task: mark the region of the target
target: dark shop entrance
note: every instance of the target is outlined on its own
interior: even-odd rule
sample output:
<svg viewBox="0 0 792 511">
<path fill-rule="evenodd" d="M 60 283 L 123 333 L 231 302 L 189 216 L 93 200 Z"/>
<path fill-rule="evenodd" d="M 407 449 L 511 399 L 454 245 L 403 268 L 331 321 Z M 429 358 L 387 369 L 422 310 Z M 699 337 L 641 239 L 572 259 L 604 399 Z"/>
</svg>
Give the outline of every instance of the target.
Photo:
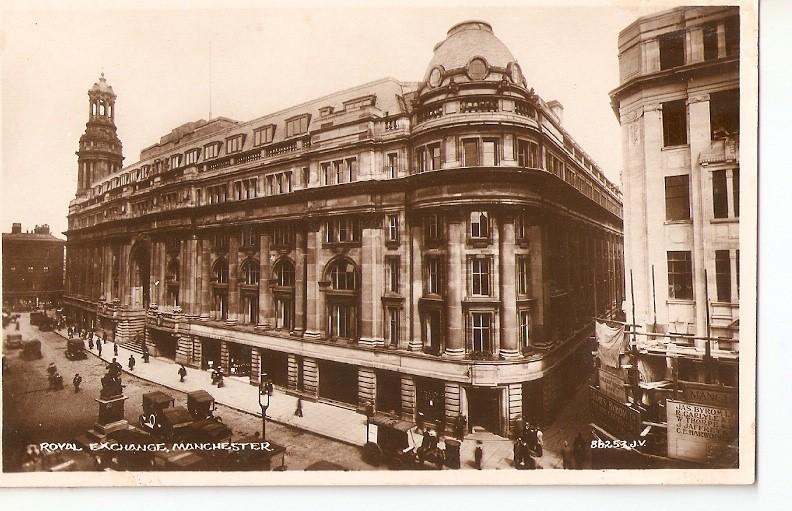
<svg viewBox="0 0 792 511">
<path fill-rule="evenodd" d="M 395 416 L 399 416 L 401 412 L 401 375 L 397 372 L 381 370 L 376 372 L 376 409 L 377 411 L 391 414 Z"/>
<path fill-rule="evenodd" d="M 443 380 L 429 378 L 417 377 L 415 379 L 416 403 L 416 417 L 418 424 L 431 423 L 437 428 L 443 423 L 444 419 L 445 395 L 445 384 Z"/>
<path fill-rule="evenodd" d="M 501 434 L 501 400 L 502 390 L 497 388 L 475 387 L 466 388 L 468 404 L 468 423 L 471 430 L 475 426 L 479 426 L 492 433 Z"/>
<path fill-rule="evenodd" d="M 353 405 L 357 405 L 358 383 L 358 372 L 357 367 L 352 365 L 329 361 L 318 361 L 319 373 L 319 397 Z"/>
<path fill-rule="evenodd" d="M 201 368 L 205 370 L 210 370 L 221 365 L 221 354 L 220 341 L 215 339 L 202 339 L 202 351 Z"/>
<path fill-rule="evenodd" d="M 261 371 L 269 376 L 272 383 L 277 386 L 284 387 L 288 387 L 288 354 L 284 352 L 274 351 L 272 350 L 260 349 L 261 363 Z"/>
<path fill-rule="evenodd" d="M 152 328 L 148 328 L 150 338 L 156 351 L 157 356 L 163 357 L 171 359 L 175 359 L 176 349 L 177 343 L 175 335 L 165 332 L 158 331 Z"/>
</svg>

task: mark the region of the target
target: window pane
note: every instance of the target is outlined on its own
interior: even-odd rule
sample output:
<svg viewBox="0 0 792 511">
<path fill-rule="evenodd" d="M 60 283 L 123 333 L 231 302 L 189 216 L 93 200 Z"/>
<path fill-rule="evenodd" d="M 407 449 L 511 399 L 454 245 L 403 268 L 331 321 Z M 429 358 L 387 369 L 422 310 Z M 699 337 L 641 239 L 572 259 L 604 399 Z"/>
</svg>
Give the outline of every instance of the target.
<svg viewBox="0 0 792 511">
<path fill-rule="evenodd" d="M 665 178 L 666 204 L 666 219 L 670 221 L 690 219 L 689 194 L 689 176 L 684 175 L 682 176 L 669 176 Z"/>
<path fill-rule="evenodd" d="M 686 124 L 687 118 L 686 106 L 684 100 L 668 102 L 662 104 L 663 129 L 664 137 L 664 146 L 667 147 L 687 144 L 687 128 Z"/>
<path fill-rule="evenodd" d="M 478 140 L 463 140 L 464 164 L 466 166 L 479 166 L 478 145 Z"/>
<path fill-rule="evenodd" d="M 674 299 L 693 299 L 692 276 L 692 268 L 691 253 L 688 251 L 670 251 L 667 253 L 668 267 L 668 280 L 669 288 L 668 297 Z"/>
<path fill-rule="evenodd" d="M 727 218 L 728 214 L 728 198 L 726 174 L 726 170 L 719 170 L 712 173 L 713 185 L 713 208 L 714 218 Z"/>
<path fill-rule="evenodd" d="M 716 255 L 715 259 L 716 267 L 716 275 L 717 297 L 718 301 L 725 302 L 731 302 L 731 274 L 730 255 L 728 250 L 716 250 Z"/>
</svg>

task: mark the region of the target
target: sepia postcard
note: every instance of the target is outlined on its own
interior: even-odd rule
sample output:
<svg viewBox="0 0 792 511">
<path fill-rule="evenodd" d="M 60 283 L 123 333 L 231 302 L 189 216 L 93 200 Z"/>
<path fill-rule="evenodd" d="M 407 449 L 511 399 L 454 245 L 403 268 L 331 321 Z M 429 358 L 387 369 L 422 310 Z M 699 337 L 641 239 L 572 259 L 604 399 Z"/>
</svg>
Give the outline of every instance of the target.
<svg viewBox="0 0 792 511">
<path fill-rule="evenodd" d="M 131 2 L 116 7 L 100 2 L 4 2 L 2 34 L 2 437 L 0 486 L 505 485 L 644 484 L 752 484 L 756 458 L 756 385 L 758 2 L 583 1 L 571 2 L 389 3 Z"/>
</svg>

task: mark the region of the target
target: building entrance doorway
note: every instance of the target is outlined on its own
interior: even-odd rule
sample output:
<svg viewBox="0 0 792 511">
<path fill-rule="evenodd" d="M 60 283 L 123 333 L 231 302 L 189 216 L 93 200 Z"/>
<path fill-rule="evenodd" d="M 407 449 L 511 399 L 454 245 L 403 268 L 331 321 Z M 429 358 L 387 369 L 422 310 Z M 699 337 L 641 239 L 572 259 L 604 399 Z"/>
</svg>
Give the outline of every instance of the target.
<svg viewBox="0 0 792 511">
<path fill-rule="evenodd" d="M 468 423 L 471 431 L 474 426 L 479 426 L 490 432 L 497 434 L 502 434 L 501 419 L 501 401 L 502 389 L 492 388 L 471 387 L 467 389 L 468 411 Z"/>
<path fill-rule="evenodd" d="M 269 376 L 272 383 L 277 386 L 284 387 L 288 387 L 288 354 L 284 352 L 272 351 L 274 350 L 260 349 L 260 369 L 261 373 L 265 373 Z"/>
<path fill-rule="evenodd" d="M 154 350 L 156 356 L 163 357 L 175 360 L 177 341 L 175 336 L 167 332 L 162 332 L 149 328 L 150 338 L 152 342 Z"/>
<path fill-rule="evenodd" d="M 204 370 L 212 369 L 219 366 L 221 363 L 221 352 L 220 341 L 215 339 L 202 339 L 201 362 L 201 368 Z"/>
<path fill-rule="evenodd" d="M 329 361 L 321 361 L 318 363 L 319 369 L 319 397 L 331 400 L 354 405 L 357 404 L 358 384 L 358 371 L 356 366 Z"/>
</svg>

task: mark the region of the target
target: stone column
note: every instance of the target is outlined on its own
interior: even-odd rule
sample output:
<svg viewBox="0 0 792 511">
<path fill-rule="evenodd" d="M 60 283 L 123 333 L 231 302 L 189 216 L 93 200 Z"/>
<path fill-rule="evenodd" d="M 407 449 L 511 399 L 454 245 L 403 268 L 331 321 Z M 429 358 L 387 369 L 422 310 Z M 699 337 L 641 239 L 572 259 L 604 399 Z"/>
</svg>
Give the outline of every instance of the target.
<svg viewBox="0 0 792 511">
<path fill-rule="evenodd" d="M 249 378 L 249 384 L 258 386 L 260 382 L 261 364 L 261 350 L 255 347 L 251 347 L 251 370 Z"/>
<path fill-rule="evenodd" d="M 711 214 L 703 207 L 706 202 L 705 194 L 709 187 L 707 181 L 711 175 L 703 170 L 695 159 L 691 169 L 690 182 L 691 212 L 708 212 L 704 214 L 693 214 L 693 238 L 692 263 L 694 271 L 693 276 L 693 286 L 695 305 L 695 313 L 696 333 L 699 337 L 707 334 L 706 329 L 708 309 L 705 289 L 704 272 L 700 269 L 707 268 L 708 259 L 704 256 L 712 253 L 711 242 L 708 238 L 704 222 L 705 214 Z M 690 130 L 689 141 L 690 155 L 698 155 L 711 149 L 710 130 L 710 94 L 702 94 L 688 98 L 689 124 Z M 697 340 L 696 345 L 699 349 L 704 349 L 705 341 Z"/>
<path fill-rule="evenodd" d="M 306 274 L 306 296 L 307 308 L 305 337 L 318 338 L 321 336 L 320 331 L 324 329 L 324 325 L 320 325 L 321 315 L 319 301 L 324 307 L 324 294 L 320 292 L 318 282 L 320 278 L 320 270 L 317 263 L 319 252 L 321 249 L 320 233 L 316 225 L 311 225 L 308 230 L 307 234 L 306 265 L 307 269 Z"/>
<path fill-rule="evenodd" d="M 464 296 L 465 284 L 464 259 L 465 229 L 465 223 L 463 218 L 451 217 L 448 220 L 448 233 L 447 290 L 447 335 L 445 341 L 445 355 L 449 357 L 461 358 L 465 355 L 464 321 L 462 310 L 462 300 Z"/>
<path fill-rule="evenodd" d="M 208 239 L 200 239 L 201 248 L 200 269 L 200 318 L 203 322 L 208 320 L 211 307 L 210 270 L 211 256 L 209 247 L 210 243 Z"/>
<path fill-rule="evenodd" d="M 164 304 L 167 300 L 167 284 L 166 280 L 167 270 L 167 250 L 164 242 L 156 241 L 157 253 L 157 267 L 156 272 L 151 272 L 153 281 L 159 280 L 159 286 L 151 286 L 152 293 L 156 292 L 157 296 L 152 298 L 152 301 L 156 300 L 159 305 Z M 180 266 L 180 273 L 184 263 L 183 250 L 184 243 L 179 240 L 179 249 L 178 253 Z M 180 281 L 180 285 L 179 296 L 180 302 L 182 297 L 181 292 L 181 288 L 182 282 Z M 180 280 L 183 278 L 183 276 L 179 275 Z"/>
<path fill-rule="evenodd" d="M 412 260 L 411 273 L 407 274 L 411 276 L 410 292 L 412 321 L 408 349 L 411 351 L 421 351 L 423 346 L 422 343 L 422 327 L 419 309 L 419 301 L 423 294 L 423 231 L 421 225 L 413 225 L 411 228 L 411 248 L 412 252 L 411 256 Z"/>
<path fill-rule="evenodd" d="M 298 226 L 295 233 L 295 283 L 294 306 L 294 328 L 291 335 L 301 336 L 305 332 L 306 326 L 306 275 L 307 257 L 305 247 L 305 235 L 302 226 Z"/>
<path fill-rule="evenodd" d="M 515 283 L 517 277 L 516 272 L 516 265 L 514 249 L 515 245 L 515 229 L 513 217 L 505 217 L 501 223 L 500 270 L 501 277 L 500 282 L 501 286 L 500 291 L 502 307 L 501 320 L 501 336 L 500 354 L 505 358 L 513 358 L 519 356 L 520 350 L 518 339 L 518 332 Z"/>
<path fill-rule="evenodd" d="M 239 256 L 239 239 L 237 231 L 229 234 L 228 253 L 228 268 L 229 272 L 228 293 L 227 297 L 228 303 L 228 312 L 226 324 L 234 326 L 237 322 L 239 307 L 239 288 L 238 284 L 239 272 L 239 266 L 238 262 Z"/>
<path fill-rule="evenodd" d="M 381 298 L 383 289 L 382 284 L 383 260 L 382 217 L 378 215 L 364 219 L 362 232 L 361 269 L 362 276 L 361 281 L 361 323 L 360 344 L 368 346 L 384 346 L 384 340 L 382 336 L 382 312 Z"/>
<path fill-rule="evenodd" d="M 229 347 L 227 341 L 221 340 L 220 343 L 220 360 L 222 372 L 226 376 L 230 374 L 230 364 Z"/>
<path fill-rule="evenodd" d="M 270 286 L 270 280 L 272 277 L 272 272 L 270 260 L 270 233 L 268 231 L 260 233 L 260 238 L 259 261 L 260 265 L 259 270 L 259 286 L 258 299 L 259 303 L 258 320 L 257 329 L 270 329 L 273 325 L 271 320 L 272 316 L 272 294 Z"/>
</svg>

